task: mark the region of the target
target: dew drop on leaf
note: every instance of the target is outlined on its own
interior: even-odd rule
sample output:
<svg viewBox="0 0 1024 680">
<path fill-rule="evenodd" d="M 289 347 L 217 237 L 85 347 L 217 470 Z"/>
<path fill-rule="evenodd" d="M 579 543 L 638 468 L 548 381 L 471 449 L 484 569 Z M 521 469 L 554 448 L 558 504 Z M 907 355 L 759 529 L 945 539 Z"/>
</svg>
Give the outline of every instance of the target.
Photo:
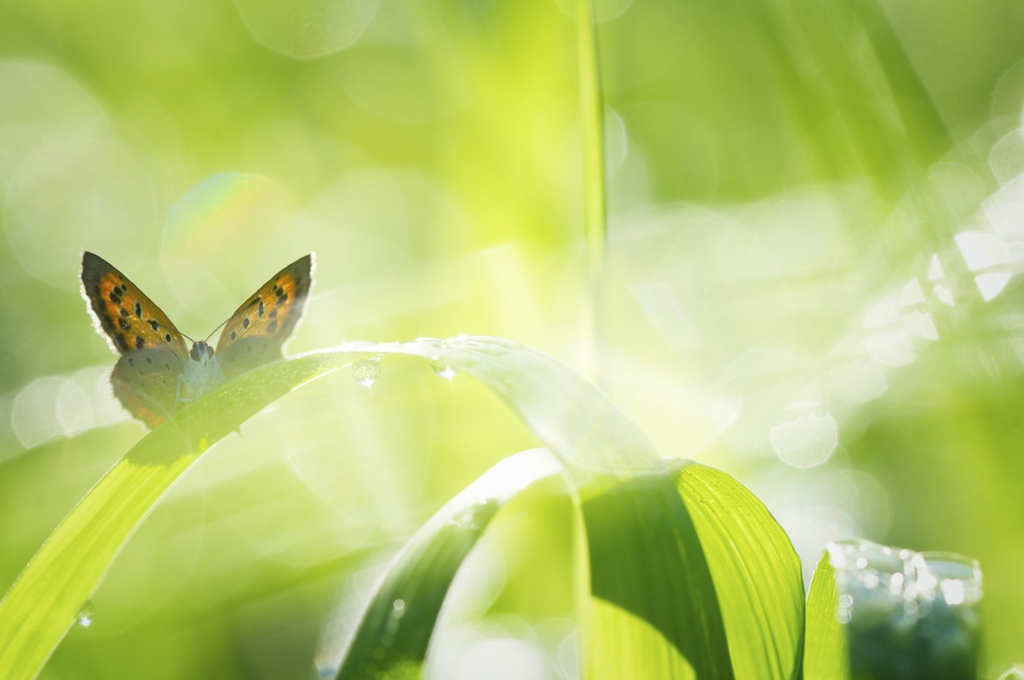
<svg viewBox="0 0 1024 680">
<path fill-rule="evenodd" d="M 95 615 L 91 602 L 87 601 L 79 610 L 75 617 L 75 622 L 79 627 L 86 628 L 90 627 L 94 621 Z"/>
<path fill-rule="evenodd" d="M 431 369 L 436 375 L 449 380 L 453 378 L 459 373 L 459 369 L 452 367 L 442 360 L 439 355 L 433 355 L 430 360 L 430 365 Z"/>
<path fill-rule="evenodd" d="M 371 358 L 361 359 L 353 363 L 352 368 L 352 374 L 353 378 L 358 384 L 368 388 L 372 386 L 379 378 L 381 371 L 379 358 L 375 357 Z"/>
</svg>

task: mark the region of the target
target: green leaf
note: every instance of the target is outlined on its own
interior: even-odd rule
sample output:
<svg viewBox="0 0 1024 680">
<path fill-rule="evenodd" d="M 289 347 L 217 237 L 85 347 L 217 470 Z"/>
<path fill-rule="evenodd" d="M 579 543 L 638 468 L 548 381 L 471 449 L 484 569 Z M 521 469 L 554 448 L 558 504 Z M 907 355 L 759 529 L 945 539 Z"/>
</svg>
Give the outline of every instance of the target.
<svg viewBox="0 0 1024 680">
<path fill-rule="evenodd" d="M 561 473 L 562 467 L 547 451 L 539 449 L 519 453 L 498 463 L 438 511 L 409 541 L 393 562 L 366 611 L 336 677 L 345 680 L 418 678 L 439 613 L 452 582 L 470 551 L 498 511 L 513 496 L 534 483 Z"/>
<path fill-rule="evenodd" d="M 289 390 L 331 371 L 349 359 L 347 354 L 317 354 L 268 364 L 227 383 L 183 409 L 138 442 L 101 479 L 56 528 L 21 573 L 0 604 L 0 676 L 6 680 L 34 679 L 73 623 L 78 612 L 98 586 L 116 556 L 159 499 L 202 452 L 234 430 L 247 419 Z"/>
<path fill-rule="evenodd" d="M 761 502 L 739 482 L 720 470 L 693 463 L 682 463 L 676 467 L 674 475 L 681 495 L 692 516 L 709 565 L 723 613 L 732 661 L 737 677 L 789 680 L 799 677 L 803 621 L 804 596 L 800 561 L 788 537 Z"/>
<path fill-rule="evenodd" d="M 827 550 L 821 558 L 813 576 L 807 602 L 804 665 L 804 680 L 845 680 L 849 679 L 848 646 L 845 631 L 837 618 L 838 606 L 838 593 L 833 569 Z"/>
<path fill-rule="evenodd" d="M 648 677 L 688 678 L 733 678 L 733 671 L 721 611 L 710 569 L 694 520 L 667 473 L 663 472 L 637 476 L 584 501 L 582 508 L 589 548 L 592 592 L 595 599 L 593 629 L 588 668 L 595 678 Z M 658 630 L 663 639 L 650 634 Z"/>
</svg>

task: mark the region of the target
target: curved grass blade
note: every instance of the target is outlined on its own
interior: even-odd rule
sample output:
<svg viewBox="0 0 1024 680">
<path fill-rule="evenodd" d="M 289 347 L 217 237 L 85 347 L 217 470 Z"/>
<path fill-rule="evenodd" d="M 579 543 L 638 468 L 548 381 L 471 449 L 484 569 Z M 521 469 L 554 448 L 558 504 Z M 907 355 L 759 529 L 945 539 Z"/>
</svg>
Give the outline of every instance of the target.
<svg viewBox="0 0 1024 680">
<path fill-rule="evenodd" d="M 331 371 L 351 359 L 346 354 L 340 353 L 306 356 L 265 365 L 231 381 L 187 406 L 138 442 L 100 480 L 50 535 L 0 602 L 0 676 L 6 680 L 34 679 L 72 624 L 81 606 L 94 592 L 124 544 L 162 496 L 203 451 L 241 425 L 247 419 L 290 390 Z"/>
<path fill-rule="evenodd" d="M 466 337 L 448 341 L 421 339 L 411 343 L 370 345 L 362 343 L 343 345 L 338 350 L 368 353 L 418 355 L 470 374 L 499 394 L 563 463 L 580 499 L 589 547 L 592 595 L 600 601 L 594 611 L 602 616 L 587 647 L 607 653 L 592 656 L 587 671 L 595 677 L 612 677 L 614 671 L 593 666 L 615 658 L 615 669 L 632 668 L 632 677 L 643 677 L 649 659 L 629 654 L 624 642 L 630 630 L 650 641 L 655 637 L 641 635 L 633 621 L 656 630 L 663 638 L 643 651 L 649 655 L 680 655 L 703 680 L 734 677 L 722 617 L 710 572 L 693 522 L 664 466 L 645 437 L 599 390 L 562 364 L 541 353 L 500 338 Z"/>
<path fill-rule="evenodd" d="M 469 553 L 500 508 L 517 493 L 540 480 L 561 474 L 562 466 L 544 449 L 536 449 L 515 454 L 494 466 L 438 511 L 410 540 L 392 563 L 365 613 L 336 677 L 340 680 L 374 680 L 381 677 L 396 678 L 418 678 L 439 613 L 452 582 Z"/>
<path fill-rule="evenodd" d="M 723 613 L 733 664 L 737 677 L 779 680 L 794 680 L 800 675 L 803 632 L 804 596 L 800 561 L 787 535 L 760 501 L 740 483 L 722 471 L 695 463 L 681 462 L 675 466 L 674 476 L 683 500 L 691 512 L 713 575 Z"/>
<path fill-rule="evenodd" d="M 334 352 L 419 356 L 457 372 L 464 371 L 489 387 L 504 400 L 567 467 L 578 486 L 599 475 L 608 483 L 640 473 L 664 470 L 661 460 L 647 439 L 604 394 L 568 367 L 543 353 L 503 338 L 464 336 L 447 340 L 422 338 L 412 342 L 375 344 L 359 342 L 346 343 L 329 351 Z"/>
<path fill-rule="evenodd" d="M 850 676 L 848 660 L 848 645 L 845 632 L 837 617 L 838 609 L 838 594 L 834 571 L 827 550 L 819 562 L 812 578 L 807 601 L 804 664 L 804 680 L 848 680 Z"/>
</svg>

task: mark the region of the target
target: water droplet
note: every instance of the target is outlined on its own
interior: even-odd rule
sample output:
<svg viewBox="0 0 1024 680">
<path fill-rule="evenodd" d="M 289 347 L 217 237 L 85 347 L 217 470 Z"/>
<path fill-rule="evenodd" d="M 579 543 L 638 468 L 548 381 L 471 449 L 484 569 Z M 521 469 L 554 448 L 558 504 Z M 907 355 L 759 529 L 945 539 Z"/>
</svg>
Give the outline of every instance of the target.
<svg viewBox="0 0 1024 680">
<path fill-rule="evenodd" d="M 75 619 L 75 624 L 83 628 L 87 628 L 91 626 L 94 620 L 95 614 L 91 602 L 86 602 L 77 613 Z"/>
<path fill-rule="evenodd" d="M 381 371 L 379 358 L 375 357 L 371 358 L 361 359 L 353 363 L 352 368 L 352 374 L 353 378 L 358 384 L 368 388 L 372 386 L 379 378 Z"/>
<path fill-rule="evenodd" d="M 443 378 L 451 380 L 453 378 L 459 373 L 459 369 L 453 367 L 449 365 L 441 359 L 440 355 L 433 355 L 430 360 L 430 366 L 432 371 L 437 375 Z"/>
</svg>

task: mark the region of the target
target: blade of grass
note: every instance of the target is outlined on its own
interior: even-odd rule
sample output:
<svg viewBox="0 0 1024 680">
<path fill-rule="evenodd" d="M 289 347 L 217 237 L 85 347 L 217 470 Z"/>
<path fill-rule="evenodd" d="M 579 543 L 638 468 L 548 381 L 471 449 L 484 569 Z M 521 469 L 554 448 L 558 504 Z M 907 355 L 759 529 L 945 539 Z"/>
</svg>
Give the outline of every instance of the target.
<svg viewBox="0 0 1024 680">
<path fill-rule="evenodd" d="M 546 450 L 538 449 L 516 454 L 495 465 L 437 512 L 428 523 L 421 527 L 394 560 L 367 609 L 336 677 L 340 680 L 376 679 L 380 677 L 399 678 L 418 678 L 441 607 L 458 570 L 492 519 L 510 498 L 534 483 L 561 473 L 563 467 Z"/>
<path fill-rule="evenodd" d="M 0 677 L 11 680 L 35 678 L 74 621 L 79 610 L 96 589 L 118 553 L 164 493 L 202 453 L 272 401 L 304 383 L 330 372 L 349 359 L 344 354 L 308 356 L 269 364 L 237 378 L 186 407 L 141 440 L 109 470 L 50 535 L 0 602 Z"/>
<path fill-rule="evenodd" d="M 606 263 L 607 212 L 604 142 L 604 106 L 602 93 L 596 23 L 592 0 L 576 0 L 577 56 L 580 99 L 580 118 L 582 143 L 584 236 L 588 282 L 590 291 L 588 317 L 591 351 L 589 371 L 591 379 L 595 380 L 600 376 L 601 346 L 603 336 L 604 284 Z"/>
<path fill-rule="evenodd" d="M 455 339 L 443 340 L 425 338 L 403 343 L 378 343 L 350 342 L 329 351 L 366 354 L 418 356 L 468 374 L 483 383 L 503 399 L 568 468 L 578 485 L 597 475 L 612 485 L 617 477 L 625 478 L 639 473 L 663 471 L 662 463 L 647 439 L 605 395 L 568 367 L 543 353 L 502 338 L 463 336 Z"/>
<path fill-rule="evenodd" d="M 582 143 L 584 192 L 584 221 L 588 253 L 594 262 L 592 266 L 603 270 L 603 262 L 606 231 L 606 200 L 603 117 L 604 110 L 597 39 L 597 28 L 593 9 L 592 0 L 576 0 L 577 37 L 577 54 L 580 95 L 580 112 Z"/>
<path fill-rule="evenodd" d="M 838 608 L 838 593 L 833 569 L 827 550 L 823 555 L 813 575 L 807 601 L 804 664 L 804 680 L 849 680 L 848 647 L 845 631 L 837 618 Z"/>
</svg>

